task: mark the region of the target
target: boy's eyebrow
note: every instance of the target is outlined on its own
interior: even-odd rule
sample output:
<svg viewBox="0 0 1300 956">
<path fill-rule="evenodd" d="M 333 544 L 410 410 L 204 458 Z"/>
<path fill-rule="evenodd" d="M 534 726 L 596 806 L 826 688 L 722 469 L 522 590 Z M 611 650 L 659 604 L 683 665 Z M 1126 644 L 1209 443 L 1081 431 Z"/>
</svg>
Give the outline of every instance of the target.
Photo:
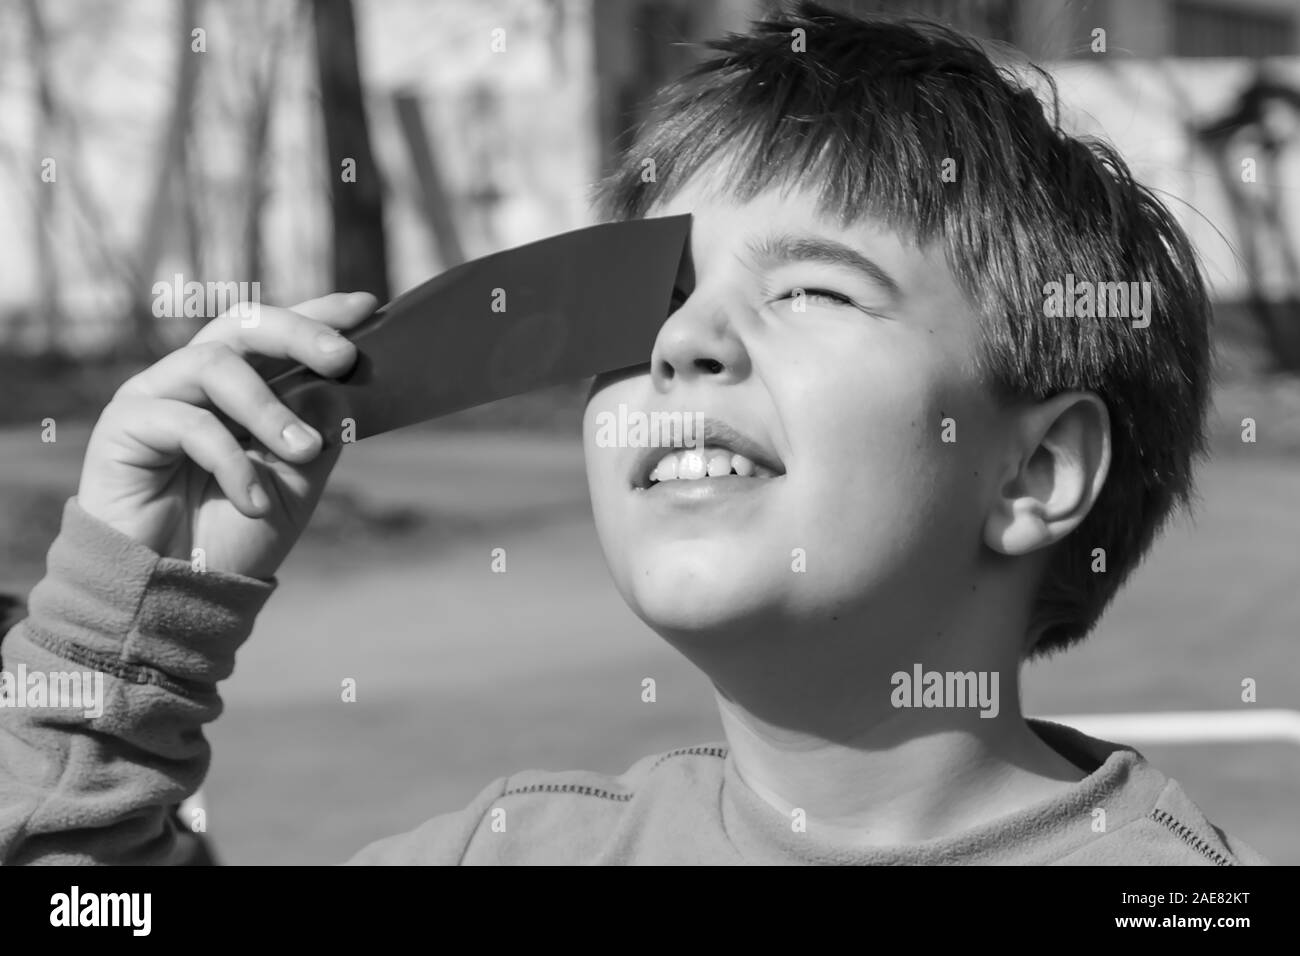
<svg viewBox="0 0 1300 956">
<path fill-rule="evenodd" d="M 754 259 L 770 263 L 779 262 L 813 261 L 849 267 L 863 273 L 869 280 L 885 289 L 890 296 L 896 299 L 901 297 L 901 289 L 898 283 L 878 264 L 851 246 L 835 240 L 819 236 L 779 233 L 765 236 L 747 243 L 748 252 Z"/>
</svg>

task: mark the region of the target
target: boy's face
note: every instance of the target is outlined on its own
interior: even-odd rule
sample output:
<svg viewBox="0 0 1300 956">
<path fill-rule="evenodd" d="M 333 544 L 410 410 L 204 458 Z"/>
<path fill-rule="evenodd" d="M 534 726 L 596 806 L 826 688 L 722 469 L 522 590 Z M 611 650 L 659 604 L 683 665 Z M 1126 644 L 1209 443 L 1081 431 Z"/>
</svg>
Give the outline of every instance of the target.
<svg viewBox="0 0 1300 956">
<path fill-rule="evenodd" d="M 597 529 L 617 587 L 636 613 L 665 637 L 795 630 L 816 626 L 867 626 L 880 635 L 914 633 L 918 625 L 937 629 L 970 590 L 981 551 L 981 529 L 999 477 L 992 463 L 1006 424 L 997 405 L 973 372 L 978 336 L 975 310 L 958 289 L 940 251 L 920 249 L 890 229 L 868 222 L 845 228 L 819 215 L 810 194 L 772 191 L 744 204 L 716 197 L 694 182 L 649 215 L 694 214 L 691 246 L 696 287 L 657 335 L 649 367 L 597 380 L 584 420 L 587 469 Z M 651 482 L 652 469 L 672 449 L 598 445 L 597 414 L 617 413 L 621 403 L 629 413 L 696 412 L 744 437 L 705 442 L 704 461 L 735 451 L 775 473 L 769 477 L 735 475 Z M 679 457 L 676 471 L 693 473 Z"/>
</svg>

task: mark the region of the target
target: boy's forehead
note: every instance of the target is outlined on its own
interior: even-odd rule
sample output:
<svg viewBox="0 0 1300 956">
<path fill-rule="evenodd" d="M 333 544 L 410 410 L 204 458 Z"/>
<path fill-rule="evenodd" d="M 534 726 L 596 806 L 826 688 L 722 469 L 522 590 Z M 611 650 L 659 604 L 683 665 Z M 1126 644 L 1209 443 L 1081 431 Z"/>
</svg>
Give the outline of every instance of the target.
<svg viewBox="0 0 1300 956">
<path fill-rule="evenodd" d="M 669 216 L 690 213 L 693 217 L 691 235 L 692 256 L 698 269 L 713 255 L 729 255 L 771 244 L 776 239 L 829 239 L 888 262 L 901 281 L 913 274 L 922 276 L 938 267 L 947 272 L 947 264 L 936 248 L 922 249 L 912 236 L 893 227 L 878 216 L 866 213 L 847 223 L 823 205 L 815 189 L 797 184 L 768 187 L 752 197 L 741 198 L 726 188 L 717 175 L 700 175 L 651 205 L 646 212 L 647 217 Z"/>
</svg>

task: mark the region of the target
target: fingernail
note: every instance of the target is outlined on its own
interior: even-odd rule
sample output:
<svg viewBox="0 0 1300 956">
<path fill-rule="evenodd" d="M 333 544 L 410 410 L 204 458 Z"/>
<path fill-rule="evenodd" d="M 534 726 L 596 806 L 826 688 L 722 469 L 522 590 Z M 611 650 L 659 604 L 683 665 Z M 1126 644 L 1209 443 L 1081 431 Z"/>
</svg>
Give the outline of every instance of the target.
<svg viewBox="0 0 1300 956">
<path fill-rule="evenodd" d="M 269 507 L 269 497 L 259 482 L 255 481 L 248 485 L 248 492 L 250 500 L 256 510 L 262 511 Z"/>
<path fill-rule="evenodd" d="M 324 332 L 317 335 L 316 344 L 320 351 L 327 353 L 337 352 L 343 348 L 347 340 L 342 336 L 335 332 Z"/>
<path fill-rule="evenodd" d="M 292 452 L 297 452 L 306 450 L 313 444 L 314 440 L 312 433 L 304 426 L 293 422 L 282 430 L 282 436 Z"/>
<path fill-rule="evenodd" d="M 358 305 L 370 302 L 370 294 L 365 292 L 354 292 L 349 294 L 346 300 L 349 305 Z"/>
</svg>

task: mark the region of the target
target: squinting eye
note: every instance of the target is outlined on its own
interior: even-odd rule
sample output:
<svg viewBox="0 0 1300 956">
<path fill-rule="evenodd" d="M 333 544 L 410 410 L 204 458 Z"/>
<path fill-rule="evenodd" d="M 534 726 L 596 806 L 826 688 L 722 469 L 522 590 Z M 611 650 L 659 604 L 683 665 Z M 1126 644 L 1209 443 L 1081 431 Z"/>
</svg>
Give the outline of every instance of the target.
<svg viewBox="0 0 1300 956">
<path fill-rule="evenodd" d="M 792 289 L 781 298 L 799 300 L 798 292 L 802 291 L 802 297 L 806 300 L 823 300 L 839 305 L 853 305 L 853 301 L 848 297 L 830 290 L 812 288 L 803 290 Z"/>
</svg>

